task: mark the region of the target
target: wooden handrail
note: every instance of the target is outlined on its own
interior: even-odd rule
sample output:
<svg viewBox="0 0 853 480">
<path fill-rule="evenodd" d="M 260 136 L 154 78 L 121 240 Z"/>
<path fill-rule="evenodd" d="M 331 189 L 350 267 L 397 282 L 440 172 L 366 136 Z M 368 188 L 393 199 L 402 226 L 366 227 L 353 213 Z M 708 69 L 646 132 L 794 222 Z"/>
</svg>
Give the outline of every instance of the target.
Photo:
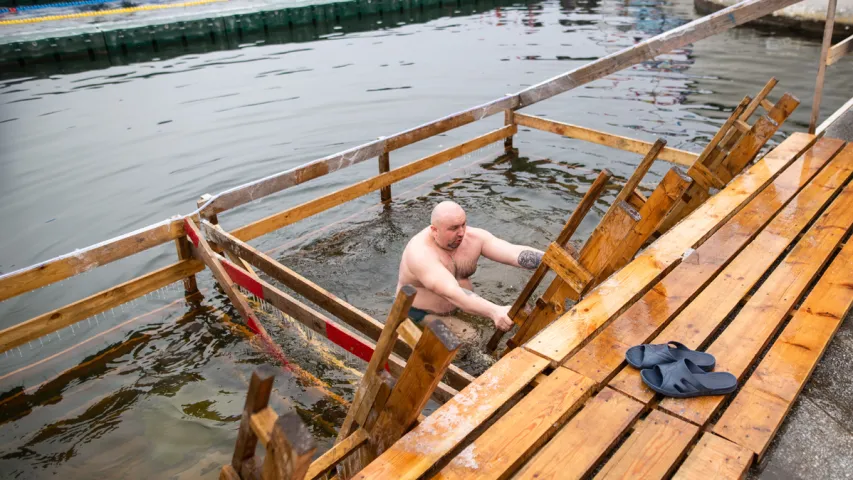
<svg viewBox="0 0 853 480">
<path fill-rule="evenodd" d="M 55 283 L 84 272 L 174 240 L 185 235 L 183 228 L 183 218 L 174 218 L 94 245 L 0 276 L 0 302 L 29 291 Z"/>
<path fill-rule="evenodd" d="M 561 135 L 567 137 L 581 140 L 644 155 L 653 147 L 653 143 L 612 134 L 605 132 L 525 114 L 515 113 L 514 118 L 518 125 Z M 696 160 L 699 155 L 688 151 L 668 147 L 664 147 L 657 158 L 680 165 L 691 166 Z"/>
</svg>

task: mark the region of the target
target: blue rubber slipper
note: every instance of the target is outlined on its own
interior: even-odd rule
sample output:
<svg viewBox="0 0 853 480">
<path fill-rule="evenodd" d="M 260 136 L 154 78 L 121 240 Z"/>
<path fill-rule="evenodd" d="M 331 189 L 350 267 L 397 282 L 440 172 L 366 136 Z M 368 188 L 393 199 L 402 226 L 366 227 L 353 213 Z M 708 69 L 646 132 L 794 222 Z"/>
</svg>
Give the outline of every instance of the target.
<svg viewBox="0 0 853 480">
<path fill-rule="evenodd" d="M 651 368 L 655 366 L 674 362 L 683 359 L 689 360 L 702 369 L 706 371 L 712 371 L 715 365 L 715 358 L 710 354 L 693 350 L 678 342 L 671 341 L 665 344 L 644 344 L 635 346 L 628 349 L 625 354 L 626 360 L 630 365 L 638 369 Z"/>
<path fill-rule="evenodd" d="M 670 397 L 683 398 L 711 395 L 723 395 L 733 392 L 737 387 L 737 378 L 729 372 L 706 372 L 687 359 L 682 359 L 672 363 L 658 365 L 649 369 L 645 369 L 640 372 L 643 382 L 650 388 L 656 392 Z"/>
</svg>

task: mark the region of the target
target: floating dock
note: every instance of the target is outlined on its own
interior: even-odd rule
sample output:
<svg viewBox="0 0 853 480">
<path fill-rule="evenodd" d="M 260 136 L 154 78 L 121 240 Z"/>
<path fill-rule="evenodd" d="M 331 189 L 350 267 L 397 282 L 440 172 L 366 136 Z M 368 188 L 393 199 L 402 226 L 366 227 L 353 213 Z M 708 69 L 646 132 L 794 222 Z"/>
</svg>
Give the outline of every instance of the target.
<svg viewBox="0 0 853 480">
<path fill-rule="evenodd" d="M 49 63 L 82 61 L 100 65 L 120 65 L 142 58 L 165 58 L 182 54 L 231 49 L 259 42 L 271 44 L 312 41 L 322 36 L 345 32 L 374 30 L 381 25 L 396 25 L 401 21 L 418 23 L 449 15 L 466 15 L 511 3 L 506 0 L 351 0 L 334 2 L 305 0 L 211 0 L 171 1 L 149 0 L 139 3 L 122 0 L 79 0 L 70 2 L 12 5 L 8 2 L 0 11 L 0 65 L 23 67 L 33 63 Z"/>
</svg>

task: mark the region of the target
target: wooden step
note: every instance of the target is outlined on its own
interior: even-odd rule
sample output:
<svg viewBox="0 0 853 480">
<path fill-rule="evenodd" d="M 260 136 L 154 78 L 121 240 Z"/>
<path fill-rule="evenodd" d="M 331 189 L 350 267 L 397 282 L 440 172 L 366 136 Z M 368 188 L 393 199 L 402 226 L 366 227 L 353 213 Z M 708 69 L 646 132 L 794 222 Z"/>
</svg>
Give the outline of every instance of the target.
<svg viewBox="0 0 853 480">
<path fill-rule="evenodd" d="M 711 336 L 726 318 L 762 277 L 767 270 L 794 240 L 853 172 L 853 150 L 845 150 L 838 155 L 798 194 L 796 199 L 786 206 L 750 244 L 660 333 L 650 342 L 657 343 L 672 340 L 680 341 L 690 348 L 700 348 Z M 637 371 L 625 368 L 609 384 L 615 388 L 641 401 L 650 401 L 655 394 L 643 384 Z"/>
<path fill-rule="evenodd" d="M 644 409 L 642 404 L 612 389 L 606 387 L 589 401 L 585 406 L 512 478 L 516 480 L 542 480 L 555 479 L 568 480 L 585 478 L 616 443 L 623 433 L 632 426 Z"/>
<path fill-rule="evenodd" d="M 848 242 L 831 264 L 754 372 L 712 429 L 717 434 L 747 448 L 760 458 L 764 455 L 772 439 L 824 352 L 839 326 L 853 306 L 853 289 L 850 282 L 853 259 L 853 243 Z"/>
<path fill-rule="evenodd" d="M 773 217 L 779 208 L 783 206 L 815 176 L 834 153 L 844 144 L 839 141 L 822 139 L 813 147 L 812 152 L 800 157 L 768 187 L 690 255 L 599 335 L 593 339 L 565 364 L 569 368 L 599 382 L 607 382 L 623 364 L 625 351 L 631 346 L 647 342 L 684 308 Z M 799 142 L 792 138 L 774 151 L 773 155 L 785 154 L 793 156 L 808 143 L 808 136 L 798 136 Z"/>
</svg>

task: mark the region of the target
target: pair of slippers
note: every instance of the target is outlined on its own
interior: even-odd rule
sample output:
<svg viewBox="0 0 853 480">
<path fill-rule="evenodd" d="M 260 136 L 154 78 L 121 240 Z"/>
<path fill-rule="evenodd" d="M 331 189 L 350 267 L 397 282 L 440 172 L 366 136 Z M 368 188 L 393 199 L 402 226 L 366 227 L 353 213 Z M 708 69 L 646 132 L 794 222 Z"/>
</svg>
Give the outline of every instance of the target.
<svg viewBox="0 0 853 480">
<path fill-rule="evenodd" d="M 632 347 L 625 354 L 627 362 L 634 367 L 641 370 L 641 378 L 647 386 L 656 392 L 670 397 L 683 398 L 710 395 L 721 395 L 733 392 L 737 386 L 737 378 L 729 372 L 711 372 L 715 365 L 715 358 L 708 353 L 695 351 L 678 342 L 671 341 L 666 344 L 645 344 Z"/>
</svg>

